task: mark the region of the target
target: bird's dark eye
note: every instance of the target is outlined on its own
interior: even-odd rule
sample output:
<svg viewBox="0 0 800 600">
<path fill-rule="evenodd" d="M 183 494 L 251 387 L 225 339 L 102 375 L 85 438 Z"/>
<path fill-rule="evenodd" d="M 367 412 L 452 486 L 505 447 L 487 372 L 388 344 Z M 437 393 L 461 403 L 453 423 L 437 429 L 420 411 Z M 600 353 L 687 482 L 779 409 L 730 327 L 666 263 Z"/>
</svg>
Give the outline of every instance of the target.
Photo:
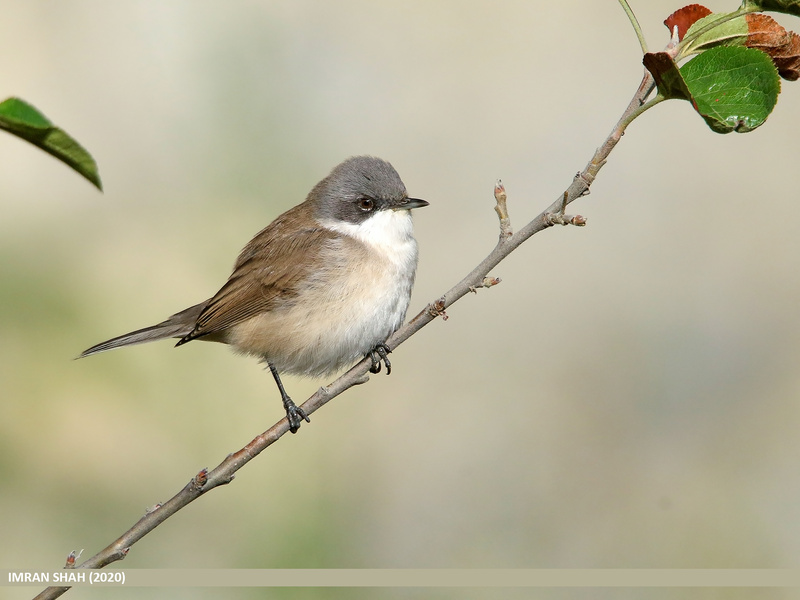
<svg viewBox="0 0 800 600">
<path fill-rule="evenodd" d="M 363 197 L 358 200 L 358 208 L 365 212 L 373 210 L 374 206 L 374 202 L 371 198 Z"/>
</svg>

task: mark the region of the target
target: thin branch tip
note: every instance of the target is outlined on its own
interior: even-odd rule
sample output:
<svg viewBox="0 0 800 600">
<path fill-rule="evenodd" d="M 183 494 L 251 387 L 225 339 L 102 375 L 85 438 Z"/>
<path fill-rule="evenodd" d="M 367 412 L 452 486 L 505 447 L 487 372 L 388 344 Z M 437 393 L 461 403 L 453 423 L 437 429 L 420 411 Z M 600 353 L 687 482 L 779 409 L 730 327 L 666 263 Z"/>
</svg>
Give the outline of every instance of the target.
<svg viewBox="0 0 800 600">
<path fill-rule="evenodd" d="M 208 480 L 208 468 L 204 468 L 193 478 L 192 483 L 195 488 L 199 490 L 204 487 Z"/>
<path fill-rule="evenodd" d="M 65 568 L 71 569 L 75 568 L 76 560 L 80 557 L 84 550 L 82 549 L 77 552 L 74 550 L 70 552 L 67 558 L 64 569 Z"/>
<path fill-rule="evenodd" d="M 494 194 L 499 203 L 501 199 L 505 203 L 506 194 L 504 186 L 501 179 L 497 179 L 496 184 L 495 183 Z"/>
<path fill-rule="evenodd" d="M 498 179 L 494 188 L 494 196 L 496 201 L 495 210 L 499 218 L 500 224 L 500 234 L 501 238 L 508 238 L 512 236 L 513 232 L 507 206 L 507 196 L 504 185 L 500 179 Z"/>
<path fill-rule="evenodd" d="M 469 286 L 469 291 L 473 293 L 477 293 L 478 288 L 490 288 L 502 282 L 501 278 L 497 277 L 486 276 L 479 284 L 475 285 Z"/>
<path fill-rule="evenodd" d="M 353 381 L 354 386 L 355 385 L 362 385 L 368 382 L 370 378 L 369 373 L 365 373 Z"/>
<path fill-rule="evenodd" d="M 436 317 L 441 316 L 443 321 L 445 321 L 450 317 L 445 313 L 446 302 L 444 297 L 441 298 L 432 303 L 428 305 L 427 311 L 432 317 Z"/>
<path fill-rule="evenodd" d="M 104 551 L 102 559 L 97 566 L 82 564 L 77 568 L 96 568 L 106 566 L 111 563 L 123 560 L 126 558 L 131 549 L 131 546 L 127 546 L 122 548 L 116 548 L 109 552 Z"/>
<path fill-rule="evenodd" d="M 587 219 L 581 215 L 565 215 L 560 212 L 557 213 L 552 212 L 545 214 L 545 222 L 547 226 L 561 225 L 563 226 L 572 225 L 580 227 L 585 226 L 587 222 Z"/>
</svg>

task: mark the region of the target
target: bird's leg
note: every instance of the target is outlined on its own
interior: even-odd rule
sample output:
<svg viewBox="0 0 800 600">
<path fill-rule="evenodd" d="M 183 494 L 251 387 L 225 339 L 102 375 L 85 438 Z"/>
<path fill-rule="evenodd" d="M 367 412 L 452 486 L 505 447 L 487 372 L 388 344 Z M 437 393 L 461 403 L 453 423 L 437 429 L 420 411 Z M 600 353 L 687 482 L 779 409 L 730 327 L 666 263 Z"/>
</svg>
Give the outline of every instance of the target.
<svg viewBox="0 0 800 600">
<path fill-rule="evenodd" d="M 270 362 L 266 362 L 278 386 L 286 413 L 291 432 L 296 433 L 300 427 L 302 419 L 309 423 L 311 421 L 303 410 L 295 404 L 286 392 L 275 367 Z"/>
<path fill-rule="evenodd" d="M 372 373 L 379 373 L 381 369 L 381 361 L 383 361 L 386 367 L 386 373 L 388 376 L 391 372 L 391 363 L 388 358 L 388 354 L 392 351 L 384 343 L 380 343 L 367 353 L 367 356 L 372 360 L 372 365 L 369 370 Z"/>
</svg>

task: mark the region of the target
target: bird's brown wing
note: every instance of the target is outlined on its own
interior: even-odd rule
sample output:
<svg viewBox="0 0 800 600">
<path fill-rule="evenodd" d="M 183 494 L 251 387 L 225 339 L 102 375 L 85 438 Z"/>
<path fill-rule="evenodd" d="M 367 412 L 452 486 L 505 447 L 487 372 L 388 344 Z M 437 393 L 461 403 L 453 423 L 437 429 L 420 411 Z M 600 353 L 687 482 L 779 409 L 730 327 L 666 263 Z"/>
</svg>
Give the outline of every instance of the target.
<svg viewBox="0 0 800 600">
<path fill-rule="evenodd" d="M 306 213 L 309 207 L 301 204 L 282 215 L 253 238 L 240 253 L 230 277 L 223 287 L 209 301 L 199 316 L 193 331 L 182 339 L 179 344 L 204 336 L 221 332 L 258 314 L 272 310 L 279 304 L 296 296 L 298 292 L 298 286 L 307 276 L 309 264 L 316 261 L 324 247 L 336 234 L 318 225 Z M 296 223 L 299 218 L 309 226 L 298 229 Z"/>
</svg>

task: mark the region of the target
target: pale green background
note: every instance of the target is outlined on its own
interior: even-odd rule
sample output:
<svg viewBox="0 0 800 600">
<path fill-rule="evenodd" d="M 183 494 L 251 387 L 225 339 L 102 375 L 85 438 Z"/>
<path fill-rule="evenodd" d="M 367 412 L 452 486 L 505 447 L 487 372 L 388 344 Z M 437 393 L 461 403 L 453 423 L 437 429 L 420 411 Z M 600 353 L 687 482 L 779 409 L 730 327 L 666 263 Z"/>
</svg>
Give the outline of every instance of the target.
<svg viewBox="0 0 800 600">
<path fill-rule="evenodd" d="M 368 152 L 392 161 L 412 194 L 432 202 L 415 216 L 421 256 L 412 315 L 451 286 L 492 248 L 498 235 L 491 188 L 499 176 L 507 186 L 513 223 L 519 227 L 557 197 L 604 139 L 641 80 L 639 44 L 616 1 L 508 2 L 209 2 L 28 1 L 0 2 L 0 96 L 21 95 L 86 145 L 98 160 L 106 190 L 103 195 L 52 158 L 8 134 L 0 137 L 0 563 L 5 568 L 53 570 L 75 548 L 90 557 L 135 522 L 147 507 L 176 493 L 202 466 L 213 466 L 282 416 L 274 383 L 254 360 L 237 357 L 219 345 L 195 343 L 175 351 L 167 341 L 74 362 L 72 358 L 91 344 L 159 320 L 212 294 L 224 282 L 239 248 L 346 156 Z M 586 198 L 570 206 L 588 218 L 588 228 L 558 228 L 536 236 L 496 269 L 502 285 L 464 299 L 393 354 L 394 371 L 342 396 L 239 473 L 234 483 L 189 507 L 134 547 L 121 567 L 258 567 L 790 568 L 800 566 L 800 344 L 797 198 L 800 85 L 785 84 L 777 110 L 764 127 L 749 135 L 713 135 L 686 102 L 664 104 L 634 123 Z M 71 591 L 69 598 L 477 598 L 493 596 L 490 590 L 84 590 Z M 503 590 L 503 598 L 685 598 L 679 590 Z M 662 21 L 679 3 L 633 2 L 654 50 L 668 41 Z M 701 598 L 789 598 L 792 590 L 695 590 Z M 285 378 L 298 401 L 326 382 Z M 29 598 L 36 590 L 4 588 L 2 598 Z M 731 1 L 708 3 L 718 11 L 736 7 Z"/>
</svg>

